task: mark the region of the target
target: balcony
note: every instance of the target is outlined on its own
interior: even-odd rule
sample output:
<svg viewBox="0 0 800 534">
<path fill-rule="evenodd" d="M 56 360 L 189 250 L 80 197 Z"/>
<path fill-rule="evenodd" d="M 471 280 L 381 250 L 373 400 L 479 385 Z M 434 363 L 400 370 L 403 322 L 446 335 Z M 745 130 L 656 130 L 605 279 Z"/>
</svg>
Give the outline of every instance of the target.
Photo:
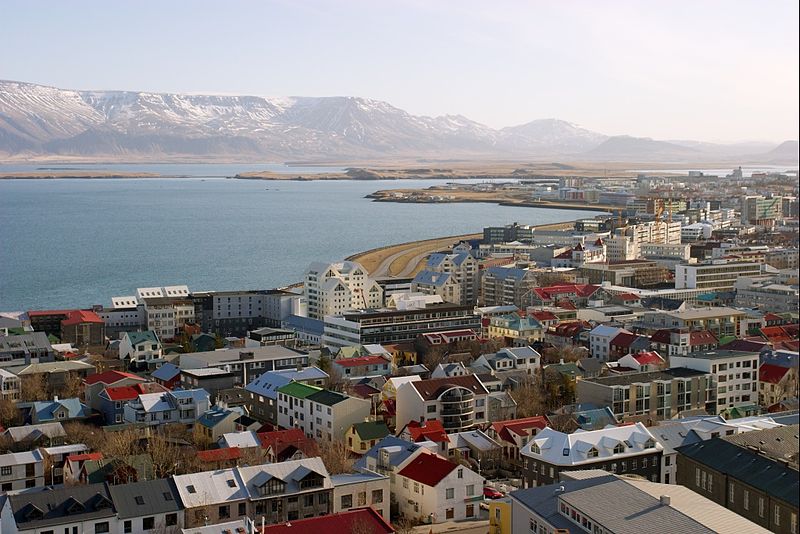
<svg viewBox="0 0 800 534">
<path fill-rule="evenodd" d="M 443 402 L 439 413 L 443 416 L 456 416 L 469 415 L 474 412 L 474 403 L 470 401 L 468 402 L 457 402 L 445 403 Z"/>
<path fill-rule="evenodd" d="M 459 431 L 468 429 L 474 427 L 474 417 L 470 414 L 469 415 L 441 416 L 441 421 L 443 426 L 446 431 Z"/>
</svg>

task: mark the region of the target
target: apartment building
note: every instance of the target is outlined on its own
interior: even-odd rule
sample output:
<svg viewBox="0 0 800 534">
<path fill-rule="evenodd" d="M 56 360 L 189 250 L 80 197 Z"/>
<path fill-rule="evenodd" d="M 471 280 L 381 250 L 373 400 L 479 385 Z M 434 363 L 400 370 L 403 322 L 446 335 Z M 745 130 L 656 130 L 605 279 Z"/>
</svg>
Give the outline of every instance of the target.
<svg viewBox="0 0 800 534">
<path fill-rule="evenodd" d="M 523 308 L 531 304 L 531 293 L 536 283 L 535 272 L 529 270 L 510 267 L 490 267 L 481 271 L 480 284 L 480 302 L 483 307 L 512 305 Z"/>
<path fill-rule="evenodd" d="M 411 291 L 428 295 L 437 295 L 441 297 L 443 301 L 458 304 L 462 304 L 462 285 L 456 279 L 454 274 L 425 270 L 418 272 L 411 284 Z"/>
<path fill-rule="evenodd" d="M 751 406 L 758 403 L 758 375 L 759 353 L 729 350 L 712 350 L 714 351 L 698 352 L 682 356 L 674 355 L 669 358 L 670 368 L 686 368 L 701 371 L 712 375 L 716 384 L 716 413 L 727 414 L 734 407 Z"/>
<path fill-rule="evenodd" d="M 653 333 L 650 339 L 651 347 L 668 358 L 675 356 L 685 356 L 691 354 L 712 350 L 717 348 L 719 344 L 718 339 L 710 332 L 702 330 L 697 330 L 691 331 L 687 329 L 662 329 Z"/>
<path fill-rule="evenodd" d="M 461 376 L 405 382 L 397 390 L 397 410 L 396 427 L 401 428 L 413 421 L 440 420 L 446 432 L 454 432 L 471 429 L 477 425 L 486 424 L 488 417 L 487 408 L 488 390 L 475 375 Z"/>
<path fill-rule="evenodd" d="M 800 288 L 796 285 L 789 285 L 778 283 L 777 280 L 751 277 L 742 277 L 735 280 L 734 287 L 736 291 L 735 304 L 742 307 L 767 310 L 774 313 L 796 312 L 800 306 Z"/>
<path fill-rule="evenodd" d="M 686 368 L 676 368 L 668 370 L 639 373 L 629 373 L 577 380 L 577 403 L 590 403 L 600 406 L 608 406 L 619 420 L 638 420 L 647 422 L 674 418 L 682 414 L 703 413 L 716 413 L 716 384 L 712 374 Z"/>
<path fill-rule="evenodd" d="M 736 262 L 722 259 L 709 262 L 693 264 L 679 264 L 675 266 L 675 289 L 731 290 L 739 278 L 757 276 L 761 275 L 761 265 L 757 263 Z"/>
<path fill-rule="evenodd" d="M 45 485 L 44 474 L 44 459 L 41 452 L 37 449 L 27 452 L 6 453 L 0 455 L 0 492 L 7 492 L 29 488 L 42 487 Z"/>
<path fill-rule="evenodd" d="M 451 275 L 456 284 L 460 286 L 460 300 L 455 302 L 458 304 L 474 306 L 477 302 L 479 289 L 478 274 L 478 261 L 467 252 L 449 253 L 451 254 L 435 253 L 430 255 L 427 260 L 425 270 L 428 271 Z"/>
<path fill-rule="evenodd" d="M 692 331 L 708 331 L 718 338 L 722 336 L 742 336 L 747 335 L 743 328 L 746 312 L 732 308 L 724 307 L 715 307 L 713 308 L 693 308 L 676 311 L 659 311 L 645 312 L 641 317 L 641 326 L 647 329 L 678 329 Z"/>
<path fill-rule="evenodd" d="M 481 326 L 479 317 L 475 315 L 473 306 L 464 306 L 446 303 L 434 303 L 401 310 L 397 309 L 359 310 L 325 317 L 322 342 L 325 346 L 334 347 L 375 344 L 393 344 L 414 342 L 420 334 L 469 329 L 479 331 Z"/>
<path fill-rule="evenodd" d="M 19 400 L 21 391 L 21 382 L 18 376 L 0 367 L 0 399 L 14 401 Z"/>
<path fill-rule="evenodd" d="M 631 288 L 645 288 L 660 285 L 670 280 L 671 276 L 668 269 L 658 262 L 644 259 L 631 260 L 594 264 L 583 264 L 577 272 L 591 284 L 603 284 L 608 283 L 612 285 L 625 286 Z"/>
<path fill-rule="evenodd" d="M 591 469 L 600 469 L 613 473 L 637 475 L 655 482 L 660 480 L 661 457 L 663 449 L 643 423 L 637 423 L 632 425 L 602 428 L 598 430 L 576 432 L 568 434 L 554 430 L 549 427 L 537 432 L 519 452 L 523 461 L 523 475 L 526 487 L 533 487 L 552 484 L 558 481 L 562 472 Z"/>
<path fill-rule="evenodd" d="M 383 288 L 369 277 L 367 271 L 357 262 L 345 261 L 336 263 L 327 263 L 316 262 L 311 264 L 306 272 L 304 280 L 304 290 L 307 301 L 308 318 L 322 320 L 325 316 L 339 314 L 348 310 L 377 308 L 383 304 Z"/>
<path fill-rule="evenodd" d="M 94 310 L 100 318 L 104 321 L 106 334 L 111 339 L 118 339 L 122 333 L 139 331 L 145 328 L 146 324 L 144 308 L 144 305 L 139 302 L 136 296 L 121 296 L 117 297 L 113 297 L 111 307 L 96 306 Z"/>
<path fill-rule="evenodd" d="M 532 343 L 543 339 L 544 335 L 544 328 L 534 317 L 521 317 L 515 313 L 513 314 L 490 317 L 487 335 L 492 338 L 500 338 L 505 339 L 507 344 L 518 347 L 527 346 Z"/>
<path fill-rule="evenodd" d="M 201 389 L 194 390 L 182 390 L 153 393 L 140 394 L 136 400 L 130 401 L 124 406 L 123 419 L 124 423 L 135 423 L 153 426 L 174 423 L 189 425 L 194 425 L 198 418 L 210 408 L 209 393 Z"/>
<path fill-rule="evenodd" d="M 371 416 L 372 404 L 370 400 L 354 397 L 306 384 L 293 382 L 277 388 L 278 425 L 283 428 L 300 428 L 306 436 L 320 440 L 333 441 L 334 436 L 343 437 L 348 429 L 355 423 L 362 422 Z"/>
<path fill-rule="evenodd" d="M 109 492 L 116 510 L 121 534 L 137 532 L 176 532 L 184 526 L 184 516 L 183 509 L 177 489 L 172 479 L 154 479 L 109 486 Z"/>
<path fill-rule="evenodd" d="M 274 426 L 278 426 L 278 413 L 277 404 L 279 388 L 292 382 L 302 383 L 317 386 L 322 386 L 328 374 L 316 367 L 311 366 L 300 370 L 292 369 L 264 372 L 245 386 L 246 394 L 248 400 L 247 404 L 250 416 Z"/>
<path fill-rule="evenodd" d="M 363 471 L 365 472 L 336 474 L 330 477 L 333 488 L 333 513 L 338 513 L 360 508 L 371 507 L 387 521 L 390 521 L 390 509 L 391 497 L 389 476 L 373 472 Z"/>
<path fill-rule="evenodd" d="M 234 373 L 236 384 L 247 384 L 253 377 L 268 371 L 304 368 L 309 365 L 309 353 L 295 350 L 279 345 L 270 345 L 266 346 L 241 349 L 230 348 L 228 349 L 180 354 L 180 369 L 195 369 L 215 367 Z"/>
<path fill-rule="evenodd" d="M 6 367 L 25 364 L 48 362 L 54 361 L 55 353 L 45 332 L 31 332 L 31 333 L 7 336 L 0 336 L 0 367 Z"/>
<path fill-rule="evenodd" d="M 631 224 L 615 230 L 614 234 L 620 236 L 627 236 L 632 237 L 635 243 L 639 246 L 644 243 L 681 244 L 681 229 L 682 223 L 679 221 L 648 221 L 635 224 Z"/>
<path fill-rule="evenodd" d="M 741 222 L 746 225 L 769 226 L 774 226 L 775 223 L 783 219 L 783 198 L 779 196 L 775 197 L 766 197 L 758 195 L 747 195 L 742 197 L 741 202 Z"/>
<path fill-rule="evenodd" d="M 534 235 L 535 227 L 528 225 L 520 225 L 518 222 L 501 227 L 485 227 L 483 230 L 483 243 L 491 244 L 500 243 L 507 243 L 517 241 L 523 243 L 531 243 Z"/>
<path fill-rule="evenodd" d="M 128 332 L 122 333 L 118 347 L 119 359 L 126 361 L 129 367 L 146 370 L 151 370 L 156 369 L 164 363 L 164 358 L 162 344 L 156 332 L 149 330 L 144 331 Z"/>
</svg>

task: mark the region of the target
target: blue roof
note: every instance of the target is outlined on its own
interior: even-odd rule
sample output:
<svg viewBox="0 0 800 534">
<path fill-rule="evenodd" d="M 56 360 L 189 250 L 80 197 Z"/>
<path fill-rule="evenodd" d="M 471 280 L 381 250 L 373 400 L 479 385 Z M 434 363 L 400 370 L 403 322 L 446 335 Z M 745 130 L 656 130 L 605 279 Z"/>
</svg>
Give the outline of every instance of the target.
<svg viewBox="0 0 800 534">
<path fill-rule="evenodd" d="M 576 421 L 581 428 L 588 431 L 602 429 L 609 425 L 617 425 L 618 423 L 612 411 L 608 406 L 602 408 L 592 409 L 574 412 L 573 415 Z"/>
<path fill-rule="evenodd" d="M 154 378 L 165 381 L 169 381 L 181 373 L 180 368 L 171 363 L 166 363 L 161 366 L 150 375 Z"/>
<path fill-rule="evenodd" d="M 427 261 L 427 266 L 431 267 L 435 267 L 442 263 L 446 258 L 448 254 L 438 253 L 434 253 L 429 255 Z"/>
<path fill-rule="evenodd" d="M 420 448 L 420 445 L 390 435 L 385 437 L 377 443 L 358 460 L 353 466 L 358 469 L 366 469 L 366 458 L 372 458 L 377 459 L 379 454 L 379 450 L 386 447 L 398 447 L 398 451 L 391 453 L 389 462 L 392 467 L 397 466 L 407 459 L 410 455 Z"/>
<path fill-rule="evenodd" d="M 172 391 L 173 396 L 178 399 L 185 398 L 189 398 L 194 400 L 195 402 L 203 400 L 208 400 L 210 396 L 206 390 L 201 388 L 191 389 L 187 390 L 177 389 Z"/>
<path fill-rule="evenodd" d="M 522 279 L 530 272 L 523 269 L 494 266 L 495 267 L 489 267 L 486 271 L 496 277 L 505 279 L 506 278 L 512 278 L 518 280 Z"/>
<path fill-rule="evenodd" d="M 282 328 L 290 329 L 316 335 L 322 335 L 324 330 L 324 324 L 322 320 L 319 320 L 295 315 L 291 315 L 282 321 Z"/>
<path fill-rule="evenodd" d="M 423 270 L 418 273 L 414 278 L 412 283 L 416 283 L 440 287 L 446 284 L 451 277 L 450 273 L 441 273 L 433 271 Z"/>
<path fill-rule="evenodd" d="M 244 388 L 248 391 L 272 399 L 277 399 L 277 389 L 293 381 L 301 382 L 309 380 L 318 380 L 327 378 L 328 374 L 316 367 L 312 366 L 299 371 L 294 369 L 277 371 L 269 371 L 262 374 L 251 382 Z"/>
<path fill-rule="evenodd" d="M 159 343 L 158 337 L 155 332 L 151 331 L 146 331 L 142 332 L 125 332 L 125 335 L 127 335 L 132 345 L 137 345 L 138 343 L 145 342 Z"/>
<path fill-rule="evenodd" d="M 65 399 L 49 401 L 37 401 L 33 403 L 33 409 L 37 415 L 38 422 L 44 422 L 56 420 L 54 413 L 58 408 L 64 406 L 67 410 L 67 418 L 80 418 L 89 416 L 89 409 L 86 405 L 82 404 L 78 398 Z"/>
<path fill-rule="evenodd" d="M 235 413 L 238 415 L 243 415 L 243 410 L 239 409 L 225 409 L 217 407 L 214 407 L 204 413 L 198 418 L 197 422 L 202 425 L 208 428 L 212 428 L 225 420 L 230 414 Z"/>
<path fill-rule="evenodd" d="M 590 333 L 591 335 L 610 336 L 615 336 L 620 333 L 621 329 L 620 328 L 603 325 L 599 325 L 592 329 Z"/>
</svg>

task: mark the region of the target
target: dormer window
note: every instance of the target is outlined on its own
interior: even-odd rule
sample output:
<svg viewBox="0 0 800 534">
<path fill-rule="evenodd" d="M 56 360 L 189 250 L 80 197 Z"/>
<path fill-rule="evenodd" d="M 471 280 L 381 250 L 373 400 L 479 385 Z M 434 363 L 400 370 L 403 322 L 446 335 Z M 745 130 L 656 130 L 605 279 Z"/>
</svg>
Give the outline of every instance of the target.
<svg viewBox="0 0 800 534">
<path fill-rule="evenodd" d="M 646 449 L 655 448 L 655 441 L 652 439 L 648 439 L 644 444 L 644 448 Z"/>
<path fill-rule="evenodd" d="M 535 454 L 541 454 L 541 450 L 537 443 L 533 442 L 531 446 L 531 452 Z"/>
<path fill-rule="evenodd" d="M 597 448 L 593 447 L 591 447 L 587 452 L 587 457 L 591 458 L 595 458 L 599 456 L 599 452 Z"/>
<path fill-rule="evenodd" d="M 613 450 L 614 454 L 621 454 L 625 452 L 625 446 L 621 443 L 620 443 L 616 445 Z"/>
</svg>

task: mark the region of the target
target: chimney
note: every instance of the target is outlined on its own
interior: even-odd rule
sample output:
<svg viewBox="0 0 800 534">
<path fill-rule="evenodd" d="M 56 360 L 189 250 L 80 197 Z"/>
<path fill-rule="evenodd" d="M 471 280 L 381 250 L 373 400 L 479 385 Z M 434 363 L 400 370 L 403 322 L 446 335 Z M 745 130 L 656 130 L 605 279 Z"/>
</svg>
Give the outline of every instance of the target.
<svg viewBox="0 0 800 534">
<path fill-rule="evenodd" d="M 562 485 L 559 486 L 559 487 L 554 490 L 554 495 L 561 494 L 565 492 L 565 487 Z"/>
<path fill-rule="evenodd" d="M 59 401 L 59 397 L 56 395 L 55 394 L 53 398 L 54 402 L 58 402 Z"/>
<path fill-rule="evenodd" d="M 666 506 L 670 506 L 671 502 L 671 500 L 670 496 L 666 495 L 662 495 L 661 497 L 660 495 L 660 501 L 661 505 Z"/>
</svg>

